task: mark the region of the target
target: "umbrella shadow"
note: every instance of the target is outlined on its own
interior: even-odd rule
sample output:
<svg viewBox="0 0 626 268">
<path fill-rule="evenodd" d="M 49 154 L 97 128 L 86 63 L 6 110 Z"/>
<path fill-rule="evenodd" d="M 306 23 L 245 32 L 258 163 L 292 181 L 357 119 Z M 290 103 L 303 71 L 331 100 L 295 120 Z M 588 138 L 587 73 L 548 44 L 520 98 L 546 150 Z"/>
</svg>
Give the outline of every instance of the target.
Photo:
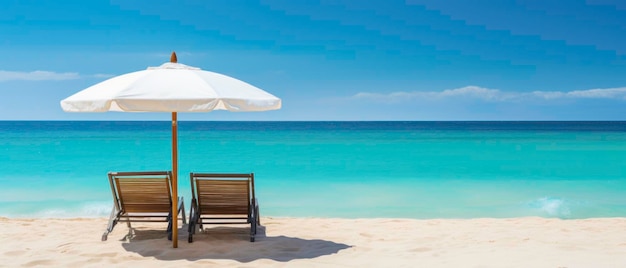
<svg viewBox="0 0 626 268">
<path fill-rule="evenodd" d="M 123 238 L 127 242 L 122 244 L 123 248 L 130 252 L 134 252 L 145 257 L 153 257 L 160 260 L 179 260 L 183 259 L 191 261 L 217 259 L 228 259 L 240 262 L 250 262 L 261 259 L 268 259 L 281 262 L 286 262 L 298 259 L 310 259 L 338 253 L 339 251 L 352 247 L 345 244 L 319 239 L 304 239 L 295 237 L 279 236 L 266 236 L 265 227 L 259 226 L 255 242 L 249 242 L 249 228 L 221 227 L 206 228 L 203 232 L 194 234 L 192 243 L 187 243 L 188 233 L 185 225 L 179 233 L 178 249 L 172 248 L 171 241 L 167 240 L 167 234 L 161 231 L 147 230 L 136 230 Z"/>
</svg>

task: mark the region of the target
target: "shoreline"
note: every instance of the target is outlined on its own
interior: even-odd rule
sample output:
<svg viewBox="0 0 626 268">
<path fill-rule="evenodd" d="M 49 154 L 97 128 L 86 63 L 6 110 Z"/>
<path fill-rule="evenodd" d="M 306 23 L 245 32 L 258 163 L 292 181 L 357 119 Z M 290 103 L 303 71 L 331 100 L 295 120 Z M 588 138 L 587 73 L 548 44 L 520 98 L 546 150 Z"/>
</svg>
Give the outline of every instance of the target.
<svg viewBox="0 0 626 268">
<path fill-rule="evenodd" d="M 89 218 L 35 219 L 0 217 L 1 266 L 32 266 L 42 265 L 55 267 L 68 266 L 151 266 L 176 267 L 199 264 L 232 267 L 249 266 L 280 267 L 478 267 L 623 267 L 626 263 L 626 217 L 609 218 L 563 219 L 533 217 L 513 218 L 437 219 L 369 218 L 350 219 L 326 218 L 262 217 L 262 225 L 255 243 L 248 242 L 248 226 L 216 226 L 194 236 L 194 243 L 188 243 L 186 225 L 179 230 L 179 248 L 174 249 L 166 237 L 165 223 L 133 224 L 135 234 L 129 239 L 129 230 L 125 224 L 118 224 L 106 241 L 99 241 L 107 223 L 107 218 Z"/>
</svg>

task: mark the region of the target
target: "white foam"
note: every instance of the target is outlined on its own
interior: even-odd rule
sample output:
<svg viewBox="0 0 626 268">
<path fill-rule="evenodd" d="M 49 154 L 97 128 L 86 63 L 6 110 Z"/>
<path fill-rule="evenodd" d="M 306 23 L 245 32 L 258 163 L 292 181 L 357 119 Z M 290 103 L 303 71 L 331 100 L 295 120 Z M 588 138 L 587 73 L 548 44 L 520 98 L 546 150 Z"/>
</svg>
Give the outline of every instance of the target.
<svg viewBox="0 0 626 268">
<path fill-rule="evenodd" d="M 49 208 L 37 211 L 32 211 L 29 213 L 19 213 L 13 216 L 24 217 L 47 218 L 66 218 L 79 217 L 84 218 L 107 217 L 110 213 L 112 205 L 111 202 L 94 201 L 92 202 L 88 202 L 77 204 L 71 204 L 67 203 L 63 204 L 58 204 L 54 207 Z"/>
<path fill-rule="evenodd" d="M 110 201 L 108 202 L 93 202 L 87 203 L 83 205 L 81 210 L 81 214 L 86 215 L 94 215 L 92 216 L 97 217 L 108 216 L 110 213 L 113 205 Z"/>
<path fill-rule="evenodd" d="M 567 217 L 571 216 L 571 212 L 569 204 L 564 200 L 559 198 L 547 197 L 543 197 L 535 200 L 530 203 L 531 207 L 539 210 L 545 213 L 549 216 L 563 217 Z"/>
</svg>

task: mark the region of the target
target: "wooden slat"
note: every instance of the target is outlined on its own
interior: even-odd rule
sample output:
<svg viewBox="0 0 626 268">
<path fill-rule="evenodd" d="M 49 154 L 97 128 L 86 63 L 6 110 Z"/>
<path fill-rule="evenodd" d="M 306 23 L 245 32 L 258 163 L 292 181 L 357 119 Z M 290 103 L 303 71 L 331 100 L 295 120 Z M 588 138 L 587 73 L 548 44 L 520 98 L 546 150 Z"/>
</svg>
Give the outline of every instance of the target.
<svg viewBox="0 0 626 268">
<path fill-rule="evenodd" d="M 203 224 L 250 224 L 251 206 L 251 202 L 254 197 L 254 173 L 243 174 L 195 173 L 191 173 L 191 187 L 197 206 L 197 210 L 200 215 L 199 221 Z"/>
<path fill-rule="evenodd" d="M 171 211 L 171 204 L 169 182 L 168 178 L 147 178 L 125 178 L 124 179 L 116 178 L 116 182 L 121 205 L 123 209 L 126 213 L 143 212 L 161 212 L 166 213 Z"/>
<path fill-rule="evenodd" d="M 250 182 L 247 180 L 228 180 L 196 179 L 197 196 L 199 205 L 199 212 L 203 214 L 222 215 L 220 214 L 233 215 L 247 215 L 249 211 L 250 199 Z"/>
</svg>

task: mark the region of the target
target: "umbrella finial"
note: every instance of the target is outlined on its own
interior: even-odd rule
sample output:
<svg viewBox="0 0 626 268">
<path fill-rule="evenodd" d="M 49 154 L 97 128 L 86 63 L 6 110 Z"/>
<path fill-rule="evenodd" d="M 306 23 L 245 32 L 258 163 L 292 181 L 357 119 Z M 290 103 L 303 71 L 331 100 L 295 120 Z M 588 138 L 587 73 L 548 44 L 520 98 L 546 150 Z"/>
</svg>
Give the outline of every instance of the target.
<svg viewBox="0 0 626 268">
<path fill-rule="evenodd" d="M 177 63 L 177 56 L 175 52 L 172 52 L 170 59 L 170 62 L 173 63 Z"/>
</svg>

